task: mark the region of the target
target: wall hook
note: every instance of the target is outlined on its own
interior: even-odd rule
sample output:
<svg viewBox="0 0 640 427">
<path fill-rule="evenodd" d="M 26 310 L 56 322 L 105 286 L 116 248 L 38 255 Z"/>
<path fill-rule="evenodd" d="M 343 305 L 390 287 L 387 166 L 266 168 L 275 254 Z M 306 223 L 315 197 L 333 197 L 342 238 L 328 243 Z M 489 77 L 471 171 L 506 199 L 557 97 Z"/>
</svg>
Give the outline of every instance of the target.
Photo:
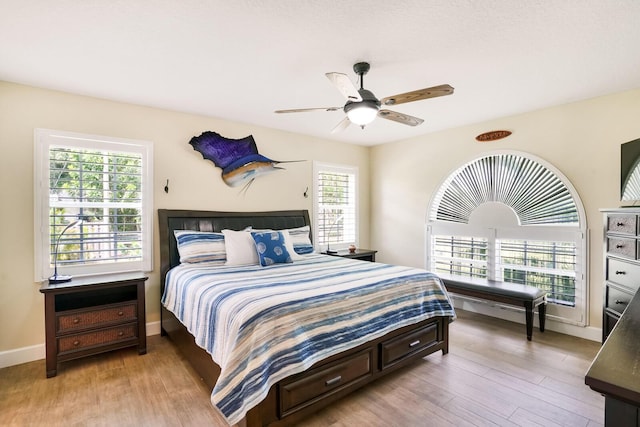
<svg viewBox="0 0 640 427">
<path fill-rule="evenodd" d="M 164 187 L 165 194 L 166 193 L 170 192 L 169 191 L 169 179 L 167 179 L 166 184 Z"/>
<path fill-rule="evenodd" d="M 307 186 L 303 194 L 304 197 L 307 198 L 308 198 L 308 186 Z"/>
</svg>

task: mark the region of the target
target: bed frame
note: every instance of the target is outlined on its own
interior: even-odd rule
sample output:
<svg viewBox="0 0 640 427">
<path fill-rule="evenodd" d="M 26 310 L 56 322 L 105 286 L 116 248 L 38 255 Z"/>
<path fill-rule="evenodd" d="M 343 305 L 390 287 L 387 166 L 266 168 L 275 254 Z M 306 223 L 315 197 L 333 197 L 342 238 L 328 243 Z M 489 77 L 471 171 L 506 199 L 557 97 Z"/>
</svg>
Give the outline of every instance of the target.
<svg viewBox="0 0 640 427">
<path fill-rule="evenodd" d="M 313 413 L 372 381 L 422 357 L 441 350 L 444 354 L 448 354 L 448 333 L 449 317 L 436 317 L 391 332 L 379 338 L 321 361 L 302 373 L 284 379 L 272 386 L 267 396 L 260 404 L 249 411 L 240 425 L 249 427 L 266 426 L 285 426 L 300 422 Z M 240 230 L 246 227 L 277 229 L 294 228 L 310 224 L 308 211 L 304 210 L 261 212 L 221 212 L 159 209 L 159 217 L 161 264 L 161 295 L 164 291 L 166 272 L 180 263 L 173 230 L 219 231 L 226 229 Z M 161 305 L 161 332 L 163 336 L 168 336 L 211 389 L 217 380 L 220 370 L 206 351 L 196 345 L 193 337 L 173 314 Z"/>
</svg>

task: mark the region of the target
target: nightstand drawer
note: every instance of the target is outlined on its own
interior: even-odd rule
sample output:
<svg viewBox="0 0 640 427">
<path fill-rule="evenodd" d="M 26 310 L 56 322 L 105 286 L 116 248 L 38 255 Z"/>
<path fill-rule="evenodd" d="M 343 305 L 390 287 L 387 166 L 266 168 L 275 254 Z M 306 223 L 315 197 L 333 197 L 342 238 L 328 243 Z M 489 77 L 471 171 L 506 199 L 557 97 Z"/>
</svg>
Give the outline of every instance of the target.
<svg viewBox="0 0 640 427">
<path fill-rule="evenodd" d="M 58 351 L 60 355 L 65 353 L 84 349 L 94 347 L 102 346 L 137 337 L 137 324 L 129 324 L 112 328 L 103 329 L 98 331 L 66 336 L 58 339 Z"/>
<path fill-rule="evenodd" d="M 636 235 L 637 229 L 637 215 L 625 214 L 623 215 L 609 215 L 607 218 L 607 231 L 616 233 L 632 235 Z"/>
<path fill-rule="evenodd" d="M 629 238 L 613 237 L 607 237 L 607 252 L 615 255 L 631 259 L 637 259 L 637 240 Z"/>
<path fill-rule="evenodd" d="M 109 306 L 101 306 L 99 309 L 76 311 L 72 313 L 66 313 L 58 315 L 57 328 L 57 332 L 62 333 L 87 328 L 105 326 L 110 324 L 131 322 L 136 320 L 137 316 L 137 301 L 131 301 L 131 302 Z"/>
</svg>

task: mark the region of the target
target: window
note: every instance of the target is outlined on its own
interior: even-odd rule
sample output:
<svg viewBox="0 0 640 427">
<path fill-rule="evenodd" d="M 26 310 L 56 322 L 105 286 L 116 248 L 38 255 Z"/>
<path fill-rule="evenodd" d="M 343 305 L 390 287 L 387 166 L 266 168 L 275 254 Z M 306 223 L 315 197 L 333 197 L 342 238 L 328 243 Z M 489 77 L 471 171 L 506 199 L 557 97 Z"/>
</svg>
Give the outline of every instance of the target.
<svg viewBox="0 0 640 427">
<path fill-rule="evenodd" d="M 427 267 L 438 273 L 467 277 L 482 278 L 531 285 L 547 291 L 549 315 L 563 321 L 584 325 L 587 318 L 586 249 L 585 214 L 577 194 L 567 179 L 551 166 L 532 156 L 521 153 L 499 153 L 487 155 L 466 164 L 451 174 L 440 187 L 430 204 L 427 228 Z"/>
<path fill-rule="evenodd" d="M 150 271 L 152 267 L 152 191 L 151 187 L 152 161 L 152 144 L 148 142 L 96 136 L 42 129 L 36 129 L 35 134 L 35 213 L 36 281 L 42 281 L 52 275 L 56 254 L 60 274 L 84 275 L 126 271 Z M 75 223 L 63 233 L 66 227 Z"/>
<path fill-rule="evenodd" d="M 344 248 L 351 244 L 356 244 L 357 240 L 357 167 L 334 165 L 314 162 L 314 180 L 315 184 L 314 193 L 315 216 L 314 221 L 314 232 L 316 247 L 323 251 L 328 247 L 332 249 Z"/>
</svg>

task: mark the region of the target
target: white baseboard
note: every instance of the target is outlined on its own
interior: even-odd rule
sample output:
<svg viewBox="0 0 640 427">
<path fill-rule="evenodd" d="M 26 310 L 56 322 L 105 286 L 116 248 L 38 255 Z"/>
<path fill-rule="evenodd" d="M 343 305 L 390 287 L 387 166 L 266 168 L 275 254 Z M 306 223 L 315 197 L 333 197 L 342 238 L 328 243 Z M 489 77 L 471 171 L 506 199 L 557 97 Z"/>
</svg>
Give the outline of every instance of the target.
<svg viewBox="0 0 640 427">
<path fill-rule="evenodd" d="M 474 302 L 462 297 L 454 296 L 452 299 L 454 303 L 454 307 L 460 309 L 522 324 L 525 325 L 524 311 L 516 308 L 511 309 L 504 306 L 495 306 L 488 304 Z M 581 338 L 593 341 L 601 341 L 602 335 L 602 329 L 589 326 L 584 327 L 556 321 L 547 317 L 545 321 L 545 330 L 550 330 L 556 332 Z M 536 333 L 540 333 L 539 329 L 538 316 L 534 316 L 534 327 L 533 336 L 535 340 Z M 523 327 L 523 335 L 525 335 L 525 331 Z"/>
<path fill-rule="evenodd" d="M 3 368 L 29 362 L 44 359 L 46 352 L 46 348 L 44 343 L 36 345 L 4 351 L 0 351 L 0 368 Z M 146 323 L 146 335 L 149 336 L 160 334 L 160 321 Z"/>
</svg>

